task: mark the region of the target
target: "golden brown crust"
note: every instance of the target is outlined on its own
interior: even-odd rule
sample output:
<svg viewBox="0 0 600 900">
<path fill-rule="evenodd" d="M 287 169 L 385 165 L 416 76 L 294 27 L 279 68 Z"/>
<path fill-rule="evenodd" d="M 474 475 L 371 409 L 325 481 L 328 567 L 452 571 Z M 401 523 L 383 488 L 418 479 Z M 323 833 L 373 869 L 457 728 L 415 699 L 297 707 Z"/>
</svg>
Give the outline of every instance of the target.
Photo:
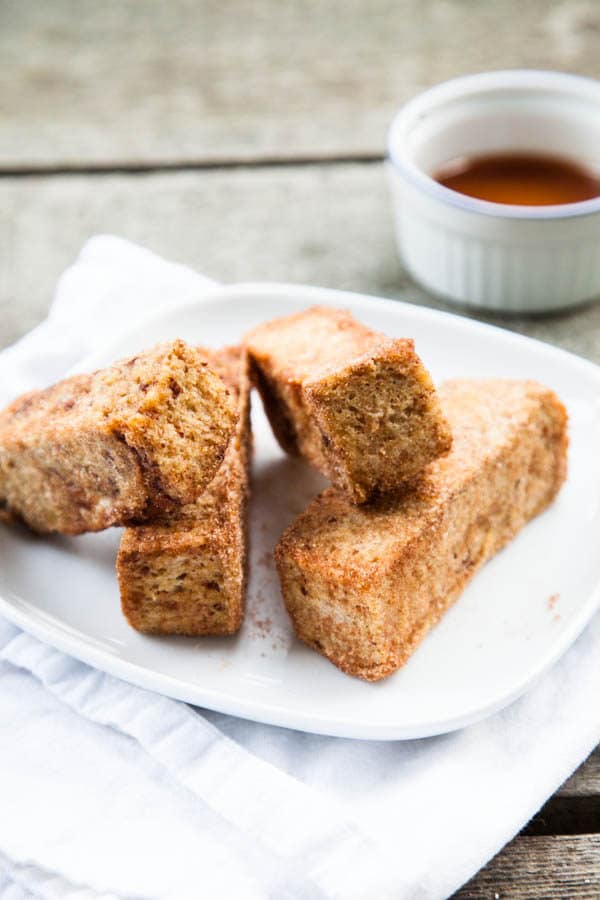
<svg viewBox="0 0 600 900">
<path fill-rule="evenodd" d="M 159 512 L 192 501 L 207 485 L 220 465 L 235 424 L 235 409 L 227 388 L 200 352 L 177 339 L 92 374 L 73 376 L 47 389 L 23 395 L 0 413 L 0 504 L 6 515 L 18 516 L 37 531 L 74 534 L 151 518 Z"/>
<path fill-rule="evenodd" d="M 250 435 L 249 370 L 247 354 L 239 348 L 227 348 L 220 351 L 204 351 L 212 369 L 219 374 L 235 396 L 238 414 L 238 424 L 219 471 L 205 492 L 193 503 L 183 507 L 173 516 L 165 516 L 155 524 L 124 530 L 117 561 L 117 567 L 123 611 L 131 626 L 144 633 L 197 635 L 234 633 L 241 626 L 245 599 L 247 556 L 247 505 L 249 489 Z"/>
<path fill-rule="evenodd" d="M 253 364 L 254 378 L 276 437 L 287 452 L 304 457 L 326 475 L 356 503 L 362 503 L 376 495 L 386 493 L 417 474 L 432 460 L 448 452 L 451 445 L 451 435 L 432 382 L 415 351 L 412 340 L 387 338 L 356 321 L 348 312 L 315 306 L 303 312 L 269 322 L 253 330 L 245 339 Z"/>
<path fill-rule="evenodd" d="M 318 496 L 283 535 L 275 552 L 285 602 L 299 637 L 324 655 L 345 672 L 369 680 L 380 680 L 403 664 L 424 636 L 454 601 L 479 567 L 505 545 L 525 523 L 550 505 L 566 476 L 567 412 L 551 390 L 535 383 L 503 380 L 462 380 L 448 382 L 439 389 L 443 407 L 454 432 L 454 447 L 448 456 L 431 463 L 418 484 L 368 506 L 354 507 L 338 490 L 330 489 Z"/>
</svg>

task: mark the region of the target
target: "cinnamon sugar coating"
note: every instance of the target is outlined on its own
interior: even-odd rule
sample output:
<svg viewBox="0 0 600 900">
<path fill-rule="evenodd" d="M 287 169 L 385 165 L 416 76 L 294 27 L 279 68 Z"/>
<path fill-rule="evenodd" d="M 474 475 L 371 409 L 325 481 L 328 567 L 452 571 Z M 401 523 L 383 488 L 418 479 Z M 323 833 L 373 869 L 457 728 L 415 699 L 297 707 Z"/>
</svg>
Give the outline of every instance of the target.
<svg viewBox="0 0 600 900">
<path fill-rule="evenodd" d="M 240 628 L 244 610 L 247 558 L 247 503 L 249 490 L 250 432 L 249 372 L 247 354 L 238 347 L 218 351 L 204 351 L 212 369 L 218 373 L 229 387 L 237 405 L 238 423 L 222 464 L 210 485 L 195 502 L 153 524 L 124 530 L 116 564 L 123 611 L 131 626 L 144 633 L 200 635 L 233 633 Z"/>
<path fill-rule="evenodd" d="M 451 445 L 451 433 L 443 416 L 432 381 L 415 351 L 413 340 L 389 338 L 362 325 L 347 312 L 326 307 L 314 307 L 305 311 L 263 324 L 246 336 L 246 343 L 253 362 L 254 377 L 274 432 L 284 450 L 304 457 L 322 472 L 355 503 L 362 503 L 377 495 L 395 490 L 400 482 L 410 479 L 434 459 L 448 452 Z"/>
<path fill-rule="evenodd" d="M 19 517 L 36 531 L 75 534 L 147 519 L 190 502 L 202 492 L 219 467 L 235 425 L 235 405 L 222 379 L 210 369 L 202 353 L 176 339 L 94 373 L 72 376 L 47 389 L 23 395 L 0 413 L 0 510 L 4 518 Z"/>
<path fill-rule="evenodd" d="M 404 664 L 418 644 L 460 594 L 480 566 L 507 544 L 528 521 L 551 504 L 565 478 L 568 439 L 566 410 L 552 391 L 532 381 L 488 380 L 454 380 L 441 386 L 439 395 L 454 436 L 452 453 L 431 463 L 417 485 L 368 505 L 356 507 L 339 490 L 329 489 L 317 497 L 283 535 L 275 552 L 285 603 L 299 637 L 347 673 L 373 682 L 387 676 Z"/>
</svg>

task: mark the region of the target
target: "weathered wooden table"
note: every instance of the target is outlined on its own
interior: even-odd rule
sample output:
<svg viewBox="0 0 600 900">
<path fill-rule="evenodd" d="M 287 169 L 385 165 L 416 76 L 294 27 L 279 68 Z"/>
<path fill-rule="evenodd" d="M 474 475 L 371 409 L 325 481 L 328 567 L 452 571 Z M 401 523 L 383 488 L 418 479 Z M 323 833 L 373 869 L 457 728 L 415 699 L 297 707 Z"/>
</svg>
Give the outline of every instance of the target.
<svg viewBox="0 0 600 900">
<path fill-rule="evenodd" d="M 420 89 L 453 75 L 487 69 L 517 67 L 555 68 L 600 76 L 600 2 L 596 0 L 505 0 L 494 4 L 465 0 L 314 0 L 228 0 L 154 0 L 93 3 L 88 0 L 3 0 L 0 13 L 0 347 L 14 340 L 44 317 L 57 278 L 88 236 L 102 231 L 120 234 L 223 280 L 285 280 L 345 288 L 437 306 L 438 302 L 411 283 L 399 265 L 393 245 L 389 202 L 382 163 L 386 128 L 397 106 Z M 512 843 L 455 896 L 462 898 L 600 898 L 600 754 L 597 750 Z M 597 303 L 570 315 L 504 321 L 506 327 L 555 343 L 600 363 L 600 307 Z"/>
</svg>

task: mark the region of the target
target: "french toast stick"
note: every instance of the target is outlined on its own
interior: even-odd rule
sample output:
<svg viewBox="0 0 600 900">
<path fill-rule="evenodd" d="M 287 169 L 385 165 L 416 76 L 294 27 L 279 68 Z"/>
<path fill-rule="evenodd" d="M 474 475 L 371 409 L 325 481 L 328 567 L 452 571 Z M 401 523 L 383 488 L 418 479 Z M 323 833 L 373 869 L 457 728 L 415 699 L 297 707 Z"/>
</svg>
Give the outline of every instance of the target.
<svg viewBox="0 0 600 900">
<path fill-rule="evenodd" d="M 126 529 L 122 536 L 117 562 L 117 569 L 123 611 L 131 626 L 144 633 L 200 635 L 233 633 L 240 628 L 244 610 L 247 558 L 247 501 L 249 490 L 250 434 L 248 357 L 240 348 L 230 348 L 220 351 L 204 351 L 212 369 L 218 373 L 229 387 L 237 403 L 238 423 L 222 464 L 214 479 L 198 500 L 155 524 Z"/>
<path fill-rule="evenodd" d="M 554 499 L 566 475 L 567 418 L 565 409 L 551 389 L 530 381 L 490 380 L 453 380 L 440 387 L 441 402 L 455 437 L 451 454 L 430 464 L 418 485 L 368 506 L 354 506 L 341 491 L 330 488 L 317 497 L 283 535 L 275 553 L 285 603 L 298 636 L 345 672 L 372 682 L 383 678 L 402 666 L 429 630 L 435 625 L 482 564 L 507 544 L 528 521 L 544 510 Z"/>
<path fill-rule="evenodd" d="M 265 323 L 249 333 L 245 339 L 253 363 L 254 377 L 273 430 L 283 449 L 292 454 L 303 456 L 323 473 L 355 503 L 362 503 L 377 495 L 396 489 L 399 483 L 416 475 L 427 464 L 450 449 L 451 435 L 431 379 L 415 351 L 413 340 L 389 338 L 362 325 L 348 312 L 325 307 L 313 307 L 302 312 Z"/>
<path fill-rule="evenodd" d="M 235 427 L 235 405 L 222 379 L 210 369 L 203 354 L 177 339 L 93 373 L 72 376 L 47 389 L 22 395 L 0 413 L 0 511 L 4 519 L 19 518 L 36 531 L 75 534 L 150 519 L 164 510 L 173 510 L 196 499 L 216 473 Z"/>
</svg>

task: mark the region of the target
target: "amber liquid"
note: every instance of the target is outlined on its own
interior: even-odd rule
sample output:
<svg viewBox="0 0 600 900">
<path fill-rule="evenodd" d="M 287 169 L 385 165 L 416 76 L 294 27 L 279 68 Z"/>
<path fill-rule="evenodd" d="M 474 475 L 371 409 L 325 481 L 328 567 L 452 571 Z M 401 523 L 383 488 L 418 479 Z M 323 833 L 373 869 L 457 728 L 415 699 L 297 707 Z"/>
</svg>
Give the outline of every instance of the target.
<svg viewBox="0 0 600 900">
<path fill-rule="evenodd" d="M 451 161 L 440 168 L 433 176 L 441 185 L 466 195 L 495 203 L 537 206 L 573 203 L 600 196 L 600 177 L 573 161 L 561 157 L 516 153 L 464 157 Z"/>
</svg>

